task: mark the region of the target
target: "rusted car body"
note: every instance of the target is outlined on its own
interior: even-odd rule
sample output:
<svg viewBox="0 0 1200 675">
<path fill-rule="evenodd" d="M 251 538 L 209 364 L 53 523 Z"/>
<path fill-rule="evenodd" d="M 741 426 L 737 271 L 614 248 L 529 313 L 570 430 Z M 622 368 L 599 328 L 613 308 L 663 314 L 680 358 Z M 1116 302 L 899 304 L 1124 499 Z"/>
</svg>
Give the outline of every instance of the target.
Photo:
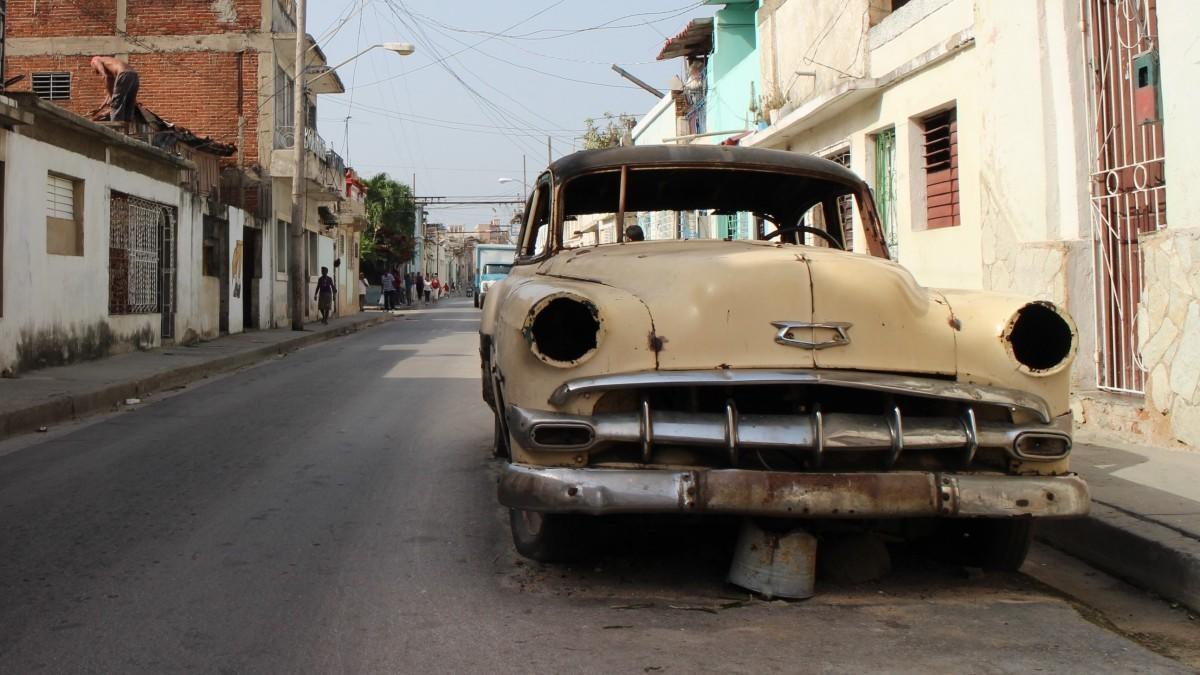
<svg viewBox="0 0 1200 675">
<path fill-rule="evenodd" d="M 1077 334 L 1069 317 L 1052 304 L 1001 294 L 923 288 L 902 267 L 888 260 L 869 188 L 855 174 L 832 162 L 793 153 L 719 146 L 656 146 L 577 153 L 557 161 L 541 176 L 529 201 L 515 265 L 508 279 L 493 288 L 481 324 L 482 394 L 495 413 L 496 453 L 509 459 L 499 483 L 499 501 L 512 509 L 513 540 L 524 555 L 550 560 L 560 554 L 580 516 L 625 513 L 711 513 L 803 519 L 976 519 L 989 527 L 1011 567 L 1024 555 L 1030 517 L 1071 517 L 1087 513 L 1087 486 L 1067 468 L 1073 434 L 1067 387 Z M 709 234 L 708 238 L 626 241 L 625 227 L 651 213 L 679 221 L 675 234 Z M 849 199 L 858 211 L 871 256 L 840 251 L 847 235 L 838 224 Z"/>
</svg>

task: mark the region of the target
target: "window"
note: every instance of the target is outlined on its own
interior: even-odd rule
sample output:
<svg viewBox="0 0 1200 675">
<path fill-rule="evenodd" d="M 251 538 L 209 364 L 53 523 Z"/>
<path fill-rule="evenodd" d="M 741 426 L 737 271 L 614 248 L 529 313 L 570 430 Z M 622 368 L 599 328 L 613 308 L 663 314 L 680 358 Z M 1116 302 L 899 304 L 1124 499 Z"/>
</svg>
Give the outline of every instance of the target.
<svg viewBox="0 0 1200 675">
<path fill-rule="evenodd" d="M 308 276 L 313 277 L 318 276 L 318 237 L 320 236 L 313 232 L 306 232 L 307 248 L 306 265 L 306 272 Z"/>
<path fill-rule="evenodd" d="M 923 138 L 923 153 L 925 173 L 926 229 L 933 229 L 960 225 L 956 109 L 951 109 L 921 119 Z"/>
<path fill-rule="evenodd" d="M 109 313 L 115 315 L 156 313 L 160 311 L 160 289 L 165 294 L 171 292 L 168 284 L 164 284 L 160 252 L 164 250 L 163 239 L 168 227 L 167 207 L 153 202 L 114 192 L 110 201 L 109 274 Z"/>
<path fill-rule="evenodd" d="M 69 100 L 71 96 L 71 72 L 34 72 L 31 77 L 31 84 L 33 92 L 43 99 L 50 100 Z"/>
<path fill-rule="evenodd" d="M 202 271 L 204 276 L 219 277 L 220 273 L 219 238 L 215 219 L 205 215 L 203 225 Z"/>
<path fill-rule="evenodd" d="M 281 68 L 277 67 L 275 77 L 274 111 L 275 115 L 275 148 L 291 148 L 293 140 L 294 110 L 294 80 Z"/>
<path fill-rule="evenodd" d="M 286 274 L 287 272 L 289 254 L 289 224 L 282 220 L 277 220 L 276 226 L 275 243 L 275 269 L 277 274 Z"/>
<path fill-rule="evenodd" d="M 898 251 L 895 161 L 896 143 L 896 130 L 892 128 L 880 132 L 874 136 L 875 163 L 874 168 L 874 197 L 886 246 L 892 260 L 898 260 Z"/>
<path fill-rule="evenodd" d="M 83 220 L 82 216 L 83 198 L 83 181 L 50 172 L 47 176 L 46 201 L 46 211 L 47 253 L 56 255 L 83 256 Z"/>
<path fill-rule="evenodd" d="M 522 255 L 529 256 L 537 256 L 546 251 L 548 242 L 550 218 L 550 188 L 548 182 L 541 182 L 531 197 L 528 211 L 531 215 L 523 238 Z"/>
</svg>

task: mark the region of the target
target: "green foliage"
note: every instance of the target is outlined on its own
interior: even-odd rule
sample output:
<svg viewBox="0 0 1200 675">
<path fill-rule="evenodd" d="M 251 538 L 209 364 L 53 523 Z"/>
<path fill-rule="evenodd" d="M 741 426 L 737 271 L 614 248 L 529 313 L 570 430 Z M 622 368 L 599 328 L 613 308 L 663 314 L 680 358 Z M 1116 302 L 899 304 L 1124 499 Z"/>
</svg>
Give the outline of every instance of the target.
<svg viewBox="0 0 1200 675">
<path fill-rule="evenodd" d="M 589 150 L 609 148 L 621 145 L 623 136 L 635 126 L 636 120 L 630 116 L 614 116 L 606 112 L 603 117 L 608 123 L 604 126 L 598 126 L 595 120 L 591 118 L 585 119 L 585 130 L 583 138 L 584 148 Z"/>
<path fill-rule="evenodd" d="M 361 250 L 362 260 L 371 273 L 381 273 L 383 269 L 401 265 L 411 260 L 414 250 L 415 204 L 411 188 L 390 178 L 386 173 L 380 173 L 366 180 L 368 191 L 366 197 L 366 208 L 369 225 L 362 239 Z"/>
</svg>

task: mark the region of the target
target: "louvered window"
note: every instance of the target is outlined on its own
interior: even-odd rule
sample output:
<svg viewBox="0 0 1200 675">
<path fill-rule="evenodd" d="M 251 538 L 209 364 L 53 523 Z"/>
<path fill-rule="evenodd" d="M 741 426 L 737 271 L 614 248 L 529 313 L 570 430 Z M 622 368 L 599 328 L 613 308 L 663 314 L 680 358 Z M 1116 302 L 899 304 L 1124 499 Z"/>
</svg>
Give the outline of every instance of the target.
<svg viewBox="0 0 1200 675">
<path fill-rule="evenodd" d="M 924 154 L 926 189 L 926 228 L 933 229 L 960 225 L 959 183 L 958 168 L 956 109 L 952 109 L 923 118 L 924 136 Z"/>
<path fill-rule="evenodd" d="M 40 97 L 47 100 L 69 100 L 71 96 L 71 72 L 34 72 L 32 76 L 32 91 Z"/>
</svg>

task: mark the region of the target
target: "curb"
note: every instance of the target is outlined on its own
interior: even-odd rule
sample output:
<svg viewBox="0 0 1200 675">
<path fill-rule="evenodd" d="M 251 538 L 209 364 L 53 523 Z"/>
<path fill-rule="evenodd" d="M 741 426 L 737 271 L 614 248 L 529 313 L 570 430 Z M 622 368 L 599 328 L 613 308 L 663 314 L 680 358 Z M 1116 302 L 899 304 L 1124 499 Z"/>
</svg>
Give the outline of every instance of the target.
<svg viewBox="0 0 1200 675">
<path fill-rule="evenodd" d="M 236 370 L 256 363 L 273 356 L 285 354 L 316 344 L 354 333 L 392 320 L 394 316 L 386 314 L 361 320 L 330 330 L 308 333 L 273 344 L 195 364 L 182 367 L 80 393 L 67 395 L 21 409 L 0 413 L 0 441 L 41 427 L 110 410 L 128 398 L 141 398 L 156 392 L 191 383 L 203 378 Z"/>
<path fill-rule="evenodd" d="M 1092 502 L 1090 516 L 1077 520 L 1043 520 L 1037 522 L 1035 533 L 1038 539 L 1099 569 L 1170 600 L 1176 601 L 1195 611 L 1200 611 L 1200 542 L 1174 529 L 1101 503 Z"/>
</svg>

